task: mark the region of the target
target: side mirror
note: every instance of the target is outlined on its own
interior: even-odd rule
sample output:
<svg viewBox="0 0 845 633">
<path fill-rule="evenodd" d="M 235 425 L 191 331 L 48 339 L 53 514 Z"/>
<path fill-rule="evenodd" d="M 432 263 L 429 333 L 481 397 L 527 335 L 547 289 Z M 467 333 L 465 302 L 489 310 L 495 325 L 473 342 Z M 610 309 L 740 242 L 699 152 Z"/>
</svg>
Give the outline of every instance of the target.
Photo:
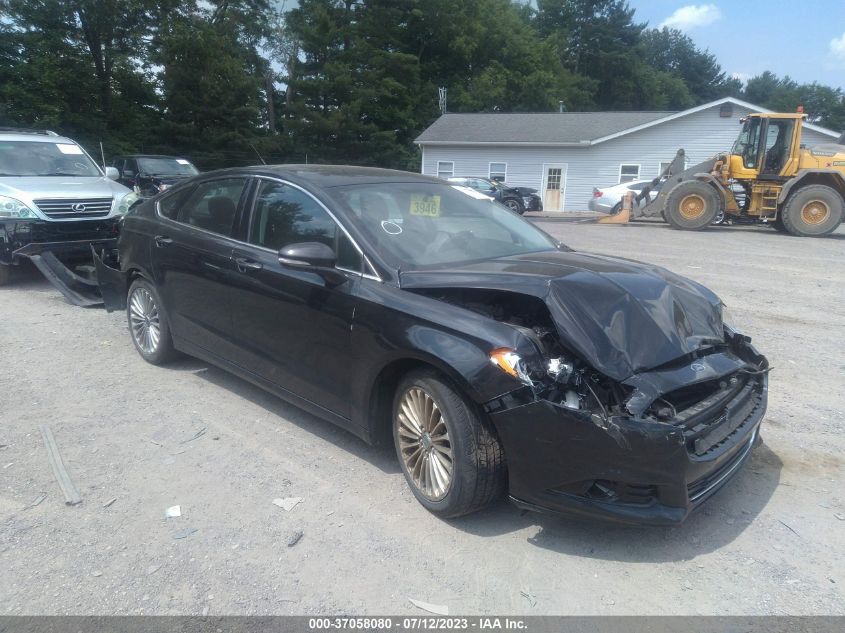
<svg viewBox="0 0 845 633">
<path fill-rule="evenodd" d="M 346 275 L 334 267 L 337 257 L 333 249 L 322 242 L 303 242 L 288 245 L 282 248 L 279 253 L 279 261 L 282 265 L 296 269 L 309 270 L 318 274 L 331 286 L 340 285 L 347 281 Z"/>
<path fill-rule="evenodd" d="M 279 253 L 279 261 L 284 265 L 297 268 L 313 267 L 316 268 L 333 268 L 337 258 L 333 249 L 324 243 L 318 242 L 303 242 L 288 245 L 282 248 Z"/>
<path fill-rule="evenodd" d="M 120 175 L 119 171 L 114 167 L 105 167 L 105 173 L 106 177 L 112 180 L 116 180 L 119 179 Z"/>
</svg>

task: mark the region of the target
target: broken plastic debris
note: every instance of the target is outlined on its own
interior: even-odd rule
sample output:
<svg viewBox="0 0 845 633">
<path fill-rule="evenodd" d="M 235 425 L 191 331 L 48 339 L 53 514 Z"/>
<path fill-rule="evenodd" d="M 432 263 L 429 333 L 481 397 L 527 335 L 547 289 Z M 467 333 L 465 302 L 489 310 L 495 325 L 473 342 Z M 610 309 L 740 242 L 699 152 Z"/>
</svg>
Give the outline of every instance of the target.
<svg viewBox="0 0 845 633">
<path fill-rule="evenodd" d="M 102 572 L 100 571 L 93 571 L 91 576 L 98 577 L 102 576 Z"/>
<path fill-rule="evenodd" d="M 23 508 L 23 510 L 29 509 L 37 506 L 44 501 L 47 497 L 47 493 L 40 493 L 32 502 Z"/>
<path fill-rule="evenodd" d="M 198 431 L 191 437 L 181 442 L 182 444 L 190 442 L 197 439 L 202 436 L 206 433 L 207 429 L 208 428 L 204 427 Z"/>
<path fill-rule="evenodd" d="M 165 517 L 170 518 L 181 517 L 181 507 L 178 505 L 170 507 L 165 510 Z"/>
<path fill-rule="evenodd" d="M 532 607 L 536 606 L 536 600 L 535 596 L 528 591 L 524 590 L 520 592 L 523 597 L 528 601 L 530 606 Z"/>
<path fill-rule="evenodd" d="M 296 545 L 301 539 L 305 534 L 301 531 L 297 531 L 289 538 L 287 545 L 288 547 L 292 547 Z"/>
<path fill-rule="evenodd" d="M 173 534 L 173 539 L 184 539 L 194 533 L 198 531 L 196 528 L 185 528 L 178 531 Z"/>
<path fill-rule="evenodd" d="M 112 504 L 116 502 L 117 498 L 112 498 L 103 504 L 102 508 L 107 508 L 111 506 Z"/>
<path fill-rule="evenodd" d="M 272 501 L 273 504 L 280 507 L 286 511 L 290 511 L 304 499 L 300 497 L 292 497 L 290 498 L 277 498 Z"/>
<path fill-rule="evenodd" d="M 845 521 L 845 514 L 839 513 L 834 513 L 835 518 L 836 518 L 841 521 Z"/>
<path fill-rule="evenodd" d="M 448 607 L 445 605 L 438 605 L 419 600 L 408 598 L 411 603 L 422 610 L 439 615 L 448 615 Z"/>
</svg>

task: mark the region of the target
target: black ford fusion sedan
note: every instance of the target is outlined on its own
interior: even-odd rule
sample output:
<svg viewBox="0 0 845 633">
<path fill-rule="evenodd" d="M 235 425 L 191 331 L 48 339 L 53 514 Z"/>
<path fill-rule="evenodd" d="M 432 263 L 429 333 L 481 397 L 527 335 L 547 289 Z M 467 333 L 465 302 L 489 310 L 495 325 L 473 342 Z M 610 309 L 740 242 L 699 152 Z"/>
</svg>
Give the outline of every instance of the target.
<svg viewBox="0 0 845 633">
<path fill-rule="evenodd" d="M 423 507 L 445 518 L 481 509 L 506 491 L 520 507 L 599 516 L 626 523 L 676 524 L 733 476 L 752 452 L 766 407 L 768 362 L 727 320 L 719 298 L 701 285 L 652 265 L 571 250 L 507 209 L 441 180 L 403 172 L 353 167 L 291 165 L 232 169 L 201 175 L 135 207 L 124 219 L 117 253 L 97 258 L 99 278 L 108 309 L 126 309 L 132 341 L 144 360 L 161 365 L 179 351 L 218 365 L 372 442 L 391 438 L 409 486 Z"/>
</svg>

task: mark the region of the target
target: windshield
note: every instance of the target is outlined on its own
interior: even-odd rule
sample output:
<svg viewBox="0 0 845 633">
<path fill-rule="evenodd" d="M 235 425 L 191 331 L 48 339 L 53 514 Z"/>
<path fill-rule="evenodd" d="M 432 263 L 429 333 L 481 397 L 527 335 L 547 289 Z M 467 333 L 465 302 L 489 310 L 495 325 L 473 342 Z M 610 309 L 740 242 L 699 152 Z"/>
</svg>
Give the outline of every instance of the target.
<svg viewBox="0 0 845 633">
<path fill-rule="evenodd" d="M 178 175 L 191 176 L 199 173 L 197 169 L 188 161 L 184 159 L 168 158 L 139 158 L 138 161 L 140 169 L 144 173 L 152 175 Z"/>
<path fill-rule="evenodd" d="M 15 140 L 17 141 L 0 141 L 0 176 L 49 176 L 98 177 L 102 175 L 98 167 L 83 151 L 80 146 L 74 144 Z"/>
<path fill-rule="evenodd" d="M 743 125 L 743 128 L 732 149 L 732 154 L 741 156 L 745 167 L 751 169 L 756 167 L 759 147 L 761 118 L 754 117 L 747 119 Z"/>
<path fill-rule="evenodd" d="M 398 268 L 405 269 L 428 267 L 556 249 L 556 243 L 548 236 L 499 203 L 471 196 L 451 186 L 425 183 L 379 183 L 335 188 L 332 193 L 348 206 L 358 226 L 366 233 L 382 255 Z"/>
</svg>

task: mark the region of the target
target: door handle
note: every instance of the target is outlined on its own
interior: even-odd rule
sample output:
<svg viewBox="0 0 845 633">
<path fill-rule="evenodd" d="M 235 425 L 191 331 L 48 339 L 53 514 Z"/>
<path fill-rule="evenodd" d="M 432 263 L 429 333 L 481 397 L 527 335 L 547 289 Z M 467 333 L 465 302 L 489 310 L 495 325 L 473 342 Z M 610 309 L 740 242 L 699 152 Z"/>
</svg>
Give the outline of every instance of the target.
<svg viewBox="0 0 845 633">
<path fill-rule="evenodd" d="M 239 257 L 234 260 L 240 273 L 249 270 L 260 270 L 263 268 L 263 264 L 247 258 Z"/>
<path fill-rule="evenodd" d="M 173 243 L 173 239 L 163 235 L 158 235 L 153 239 L 158 247 L 162 248 Z"/>
</svg>

